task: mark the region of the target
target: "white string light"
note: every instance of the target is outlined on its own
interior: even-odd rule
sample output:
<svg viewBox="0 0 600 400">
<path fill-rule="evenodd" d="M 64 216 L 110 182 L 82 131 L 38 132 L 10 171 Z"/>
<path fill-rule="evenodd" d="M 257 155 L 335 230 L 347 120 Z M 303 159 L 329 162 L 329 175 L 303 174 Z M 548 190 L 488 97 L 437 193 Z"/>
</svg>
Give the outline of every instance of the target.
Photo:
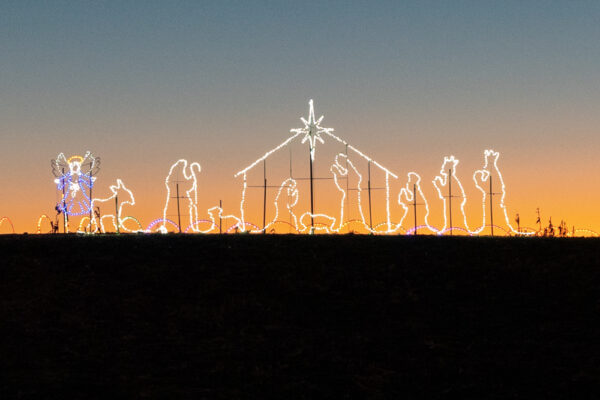
<svg viewBox="0 0 600 400">
<path fill-rule="evenodd" d="M 319 119 L 315 119 L 314 112 L 314 104 L 312 98 L 309 102 L 309 110 L 308 119 L 302 118 L 301 119 L 305 126 L 303 128 L 291 129 L 290 131 L 293 135 L 276 147 L 270 150 L 247 167 L 237 172 L 234 177 L 242 176 L 242 192 L 240 204 L 240 208 L 241 230 L 245 231 L 245 200 L 248 186 L 247 183 L 247 176 L 248 172 L 260 163 L 264 161 L 272 154 L 290 144 L 295 139 L 302 135 L 301 143 L 309 142 L 310 156 L 314 162 L 316 142 L 325 143 L 322 135 L 327 135 L 357 154 L 362 158 L 382 170 L 386 175 L 386 214 L 387 232 L 392 231 L 390 213 L 390 204 L 389 200 L 390 192 L 390 188 L 389 177 L 398 178 L 395 174 L 342 139 L 333 134 L 334 128 L 322 128 L 320 125 L 324 117 L 322 115 Z M 342 218 L 337 228 L 329 224 L 333 217 L 327 216 L 326 229 L 333 232 L 338 232 L 342 226 Z M 361 219 L 365 220 L 360 197 L 360 181 L 358 187 L 359 194 L 358 200 Z M 337 189 L 342 191 L 341 186 L 336 182 Z M 353 167 L 360 179 L 362 178 L 354 166 Z M 324 214 L 314 214 L 314 216 L 324 217 Z M 343 216 L 343 201 L 340 212 Z M 364 223 L 368 230 L 372 232 L 373 230 Z M 340 155 L 337 155 L 335 161 L 336 165 Z M 341 169 L 335 172 L 341 173 L 344 170 Z M 336 179 L 336 175 L 332 169 L 331 171 Z M 279 211 L 277 207 L 276 214 L 277 217 Z M 305 213 L 301 216 L 306 218 Z M 344 196 L 347 196 L 344 190 Z"/>
<path fill-rule="evenodd" d="M 285 190 L 287 197 L 292 201 L 286 203 L 286 208 L 291 217 L 294 222 L 293 225 L 296 230 L 298 230 L 298 224 L 296 215 L 293 211 L 293 207 L 295 207 L 298 201 L 299 195 L 297 188 L 297 182 L 292 178 L 288 178 L 283 181 L 278 190 L 274 203 L 275 211 L 275 215 L 273 219 L 261 230 L 266 232 L 272 225 L 278 221 L 281 197 L 282 192 Z"/>
<path fill-rule="evenodd" d="M 101 216 L 98 224 L 98 221 L 94 212 L 90 224 L 90 231 L 92 224 L 96 225 L 94 232 L 98 232 L 98 226 L 102 233 L 106 233 L 104 221 L 107 217 L 112 222 L 114 230 L 117 231 L 121 228 L 128 232 L 133 232 L 123 225 L 123 223 L 126 219 L 132 217 L 122 217 L 123 213 L 123 208 L 126 204 L 131 206 L 135 205 L 135 199 L 132 192 L 125 186 L 121 179 L 117 179 L 117 185 L 111 185 L 109 188 L 112 193 L 108 198 L 100 199 L 102 198 L 93 198 L 91 206 L 95 208 L 98 204 L 107 204 L 110 206 L 118 196 L 118 221 L 116 216 L 112 214 L 106 214 Z M 120 194 L 125 192 L 126 196 Z M 127 200 L 120 201 L 125 198 Z"/>
<path fill-rule="evenodd" d="M 504 182 L 503 177 L 497 164 L 500 154 L 500 153 L 493 150 L 485 150 L 486 162 L 486 167 L 488 157 L 491 157 L 493 161 L 493 167 L 497 174 L 500 181 L 501 187 L 501 198 L 499 203 L 504 215 L 506 223 L 512 233 L 520 235 L 531 235 L 535 233 L 531 232 L 520 232 L 513 227 L 508 216 L 505 202 L 506 192 L 506 188 Z"/>
<path fill-rule="evenodd" d="M 426 222 L 428 228 L 434 232 L 440 234 L 447 229 L 447 217 L 446 213 L 448 200 L 441 191 L 449 184 L 448 170 L 452 170 L 454 173 L 455 168 L 459 161 L 453 155 L 448 157 L 444 157 L 444 161 L 440 170 L 440 174 L 433 179 L 432 183 L 438 194 L 439 199 L 443 202 L 443 217 L 444 223 L 441 229 L 436 232 L 436 229 L 430 226 L 427 220 Z M 453 176 L 455 175 L 453 172 Z"/>
<path fill-rule="evenodd" d="M 401 188 L 398 197 L 398 202 L 403 209 L 403 214 L 398 223 L 394 229 L 394 232 L 401 228 L 404 220 L 408 212 L 410 203 L 414 204 L 416 201 L 414 197 L 418 193 L 422 200 L 425 207 L 425 214 L 424 219 L 428 228 L 431 229 L 428 222 L 429 214 L 429 206 L 427 200 L 422 191 L 421 186 L 421 177 L 416 172 L 408 172 L 408 179 L 405 187 Z"/>
<path fill-rule="evenodd" d="M 323 231 L 326 233 L 336 233 L 340 230 L 335 228 L 336 218 L 325 214 L 317 214 L 319 213 L 312 214 L 309 212 L 304 212 L 299 219 L 300 227 L 299 231 L 302 233 L 313 233 L 317 231 Z M 317 220 L 317 223 L 312 221 Z M 317 225 L 319 226 L 310 226 L 312 225 Z"/>
<path fill-rule="evenodd" d="M 186 191 L 186 198 L 188 202 L 189 222 L 193 224 L 192 229 L 195 232 L 202 232 L 193 222 L 198 220 L 198 216 L 197 203 L 198 199 L 197 194 L 197 176 L 201 171 L 200 163 L 194 162 L 189 165 L 189 174 L 188 171 L 188 161 L 184 159 L 181 159 L 177 161 L 170 167 L 169 172 L 165 180 L 165 185 L 167 190 L 167 194 L 165 204 L 163 211 L 163 226 L 157 229 L 163 233 L 166 228 L 165 224 L 167 223 L 167 213 L 171 196 L 171 191 L 169 183 L 174 171 L 178 166 L 182 166 L 183 176 L 186 181 L 192 181 L 192 185 L 190 189 Z"/>
<path fill-rule="evenodd" d="M 211 227 L 211 231 L 215 226 L 222 226 L 216 224 L 217 219 L 222 225 L 223 220 L 233 219 L 235 222 L 229 229 L 236 226 L 243 232 L 245 231 L 245 228 L 242 229 L 243 225 L 241 219 L 233 215 L 222 215 L 223 210 L 220 206 L 216 206 L 208 209 L 209 218 L 212 222 Z"/>
</svg>

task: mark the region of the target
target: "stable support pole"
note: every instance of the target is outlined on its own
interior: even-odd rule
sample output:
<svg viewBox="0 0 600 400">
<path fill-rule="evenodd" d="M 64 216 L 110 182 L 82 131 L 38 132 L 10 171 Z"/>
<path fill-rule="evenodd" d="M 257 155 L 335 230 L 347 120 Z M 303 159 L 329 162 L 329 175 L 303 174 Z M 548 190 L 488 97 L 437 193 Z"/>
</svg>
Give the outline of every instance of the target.
<svg viewBox="0 0 600 400">
<path fill-rule="evenodd" d="M 117 233 L 120 233 L 120 215 L 119 210 L 118 195 L 116 195 L 115 198 L 115 205 L 116 223 L 116 227 Z"/>
<path fill-rule="evenodd" d="M 448 181 L 449 193 L 448 197 L 449 199 L 449 214 L 450 230 L 450 234 L 452 237 L 452 194 L 451 190 L 452 174 L 452 169 L 449 169 Z"/>
<path fill-rule="evenodd" d="M 416 190 L 416 184 L 413 184 L 413 199 L 414 219 L 414 234 L 416 237 L 417 233 L 417 209 Z"/>
<path fill-rule="evenodd" d="M 181 224 L 180 205 L 179 186 L 177 182 L 176 185 L 176 195 L 177 205 L 178 223 L 178 228 L 180 234 L 181 232 Z"/>
<path fill-rule="evenodd" d="M 489 188 L 490 208 L 490 222 L 491 232 L 491 236 L 494 236 L 494 232 L 493 215 L 492 198 L 494 194 L 492 188 L 492 177 L 490 174 L 489 179 Z"/>
<path fill-rule="evenodd" d="M 292 150 L 290 145 L 289 152 L 289 176 L 292 180 L 293 179 L 292 164 Z M 288 208 L 288 217 L 290 226 L 289 231 L 289 233 L 291 233 L 292 221 L 292 214 Z M 288 204 L 290 200 L 289 190 L 285 190 L 288 194 Z"/>
<path fill-rule="evenodd" d="M 350 220 L 351 216 L 348 212 L 350 210 L 349 205 L 349 179 L 350 175 L 348 167 L 348 143 L 347 145 L 346 143 L 345 148 L 346 161 L 345 161 L 347 173 L 346 176 L 346 213 L 348 213 L 346 216 L 346 220 Z M 345 221 L 340 221 L 341 225 Z"/>
<path fill-rule="evenodd" d="M 310 233 L 313 233 L 314 227 L 314 201 L 313 180 L 313 162 L 312 153 L 312 149 L 309 145 L 310 168 L 310 195 L 311 217 L 311 229 Z"/>
<path fill-rule="evenodd" d="M 267 192 L 267 188 L 266 167 L 266 160 L 267 159 L 263 160 L 264 181 L 264 185 L 263 208 L 263 234 L 266 234 L 266 212 Z"/>
<path fill-rule="evenodd" d="M 369 160 L 368 165 L 368 189 L 369 209 L 369 222 L 371 233 L 373 229 L 372 226 L 372 215 L 371 196 L 371 163 Z"/>
</svg>

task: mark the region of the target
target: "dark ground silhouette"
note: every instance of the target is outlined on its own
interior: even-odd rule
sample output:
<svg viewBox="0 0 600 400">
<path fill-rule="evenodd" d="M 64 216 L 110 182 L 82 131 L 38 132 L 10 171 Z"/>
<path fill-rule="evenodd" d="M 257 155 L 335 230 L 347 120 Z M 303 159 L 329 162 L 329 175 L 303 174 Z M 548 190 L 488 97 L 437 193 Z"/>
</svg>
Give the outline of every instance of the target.
<svg viewBox="0 0 600 400">
<path fill-rule="evenodd" d="M 111 236 L 0 236 L 0 398 L 48 399 L 145 398 L 233 399 L 238 398 L 274 399 L 357 398 L 390 399 L 463 399 L 600 398 L 600 240 L 588 239 L 465 238 L 346 236 L 270 236 L 241 234 L 218 236 L 135 235 Z"/>
</svg>

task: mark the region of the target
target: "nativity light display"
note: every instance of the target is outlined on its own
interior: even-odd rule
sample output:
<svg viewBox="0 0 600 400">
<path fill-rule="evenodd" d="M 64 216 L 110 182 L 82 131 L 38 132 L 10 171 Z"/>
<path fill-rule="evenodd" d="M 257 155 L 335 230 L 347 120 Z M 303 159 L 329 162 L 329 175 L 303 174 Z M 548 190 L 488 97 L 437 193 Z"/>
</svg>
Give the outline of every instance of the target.
<svg viewBox="0 0 600 400">
<path fill-rule="evenodd" d="M 242 196 L 240 204 L 240 221 L 239 226 L 242 231 L 246 229 L 246 198 L 248 187 L 248 173 L 275 153 L 292 144 L 295 140 L 300 139 L 302 144 L 308 143 L 311 163 L 310 177 L 311 183 L 310 197 L 311 211 L 295 212 L 300 195 L 297 181 L 290 176 L 282 182 L 276 194 L 274 203 L 275 217 L 267 224 L 253 232 L 264 232 L 274 225 L 282 214 L 287 214 L 295 230 L 301 233 L 321 232 L 326 233 L 338 233 L 347 226 L 344 209 L 349 190 L 356 190 L 356 200 L 358 204 L 359 218 L 356 222 L 364 230 L 370 233 L 393 234 L 406 230 L 402 226 L 412 205 L 415 215 L 414 227 L 417 227 L 416 204 L 425 206 L 424 225 L 430 232 L 440 235 L 457 230 L 473 235 L 479 234 L 487 227 L 494 228 L 493 221 L 486 225 L 488 200 L 492 211 L 491 196 L 501 195 L 499 203 L 505 222 L 512 234 L 521 235 L 528 235 L 533 233 L 515 229 L 511 225 L 505 203 L 506 191 L 503 178 L 497 163 L 500 154 L 492 150 L 485 150 L 483 168 L 474 172 L 473 180 L 481 198 L 482 221 L 478 226 L 472 227 L 468 222 L 466 207 L 468 201 L 463 185 L 456 172 L 459 161 L 455 156 L 445 156 L 439 174 L 431 181 L 442 205 L 443 225 L 437 229 L 430 221 L 430 206 L 421 187 L 421 177 L 415 172 L 409 172 L 407 185 L 399 190 L 396 204 L 392 201 L 390 181 L 397 180 L 398 176 L 372 158 L 368 156 L 333 133 L 335 129 L 322 127 L 323 116 L 315 119 L 314 104 L 312 99 L 309 103 L 308 118 L 300 118 L 305 127 L 291 130 L 292 135 L 279 145 L 267 152 L 244 169 L 236 173 L 234 177 L 242 177 Z M 315 213 L 313 209 L 312 163 L 315 159 L 317 143 L 324 144 L 327 139 L 345 146 L 346 152 L 337 154 L 330 168 L 330 172 L 335 186 L 340 193 L 339 212 L 336 216 L 320 213 Z M 385 173 L 385 221 L 372 227 L 371 217 L 367 218 L 364 204 L 367 190 L 370 207 L 370 176 L 365 189 L 365 180 L 350 156 L 367 161 L 370 170 L 371 164 Z M 452 219 L 452 199 L 458 200 L 463 226 L 454 226 Z M 501 183 L 501 193 L 491 192 L 491 179 L 494 171 Z M 392 221 L 391 207 L 396 205 L 401 206 L 401 215 L 398 221 Z M 350 188 L 342 183 L 347 180 L 350 173 L 355 177 L 356 187 Z M 282 194 L 291 199 L 284 207 L 281 202 Z M 489 193 L 485 187 L 488 182 L 490 187 Z"/>
<path fill-rule="evenodd" d="M 93 198 L 92 193 L 101 161 L 89 151 L 83 155 L 66 158 L 62 152 L 52 163 L 52 170 L 60 196 L 55 223 L 46 214 L 40 217 L 37 230 L 40 234 L 45 220 L 56 233 L 59 213 L 63 215 L 65 232 L 68 232 L 69 217 L 81 217 L 78 232 L 95 233 L 118 232 L 141 232 L 218 233 L 237 232 L 266 233 L 275 232 L 276 224 L 284 224 L 297 233 L 342 233 L 356 226 L 359 231 L 375 234 L 414 234 L 424 230 L 433 235 L 451 234 L 456 230 L 471 235 L 480 235 L 488 227 L 493 235 L 494 226 L 512 235 L 532 235 L 537 231 L 513 226 L 509 218 L 506 203 L 506 187 L 498 163 L 500 154 L 492 149 L 483 152 L 483 167 L 473 172 L 472 178 L 476 191 L 473 209 L 482 219 L 474 225 L 469 224 L 467 209 L 470 204 L 457 171 L 459 160 L 453 155 L 444 157 L 438 174 L 430 181 L 435 194 L 433 202 L 441 208 L 442 226 L 436 227 L 431 221 L 432 202 L 426 199 L 424 181 L 416 171 L 408 172 L 403 186 L 393 190 L 391 184 L 401 180 L 396 174 L 334 133 L 334 129 L 322 127 L 323 117 L 315 118 L 314 101 L 309 100 L 308 116 L 299 118 L 304 126 L 288 131 L 291 136 L 233 175 L 241 180 L 241 198 L 239 204 L 239 213 L 225 213 L 220 203 L 201 213 L 198 203 L 201 194 L 198 182 L 202 169 L 199 163 L 180 158 L 171 165 L 164 181 L 165 199 L 161 217 L 155 219 L 144 229 L 136 218 L 124 215 L 125 207 L 135 206 L 134 195 L 119 178 L 110 188 L 110 196 L 103 198 Z M 301 178 L 292 176 L 292 151 L 290 147 L 290 171 L 276 186 L 267 186 L 266 171 L 266 160 L 277 153 L 286 157 L 286 148 L 298 143 L 301 149 L 308 147 L 309 177 Z M 330 187 L 335 196 L 333 213 L 315 212 L 313 179 L 325 179 L 334 184 Z M 247 198 L 248 191 L 251 187 L 264 189 L 262 228 L 247 220 L 249 214 Z M 313 172 L 313 164 L 318 156 L 328 158 L 326 151 L 315 151 L 328 143 L 344 150 L 334 152 L 328 166 L 328 176 L 315 178 Z M 383 190 L 383 221 L 373 225 L 372 211 L 372 190 Z M 264 186 L 252 186 L 247 182 L 250 172 L 261 170 L 264 175 Z M 493 205 L 500 208 L 500 216 L 507 229 L 493 224 Z M 371 182 L 372 168 L 383 178 L 383 187 L 373 188 Z M 309 180 L 309 193 L 302 192 L 298 179 Z M 460 221 L 457 227 L 452 219 L 453 202 Z M 100 210 L 114 207 L 115 213 L 101 215 Z M 499 185 L 499 192 L 493 192 L 492 176 Z M 267 187 L 276 189 L 268 201 Z M 351 210 L 357 210 L 358 218 L 352 218 Z M 182 225 L 182 214 L 190 223 Z M 367 171 L 361 170 L 358 165 L 367 165 Z M 267 221 L 267 207 L 271 216 Z M 173 209 L 176 205 L 176 222 Z"/>
<path fill-rule="evenodd" d="M 287 214 L 290 220 L 289 224 L 297 231 L 301 233 L 321 232 L 326 233 L 338 233 L 347 226 L 350 221 L 345 220 L 345 207 L 349 190 L 356 190 L 356 201 L 358 205 L 359 219 L 352 221 L 368 233 L 389 234 L 396 234 L 402 231 L 407 232 L 403 225 L 411 207 L 414 211 L 414 226 L 410 232 L 415 233 L 418 228 L 417 221 L 417 205 L 424 206 L 424 225 L 419 227 L 439 235 L 457 230 L 473 235 L 481 234 L 486 227 L 490 227 L 492 234 L 494 227 L 492 209 L 493 196 L 500 196 L 498 204 L 509 233 L 517 235 L 532 235 L 533 231 L 526 232 L 522 229 L 515 229 L 511 223 L 505 202 L 506 196 L 506 188 L 502 174 L 497 164 L 500 154 L 493 150 L 484 150 L 484 167 L 474 172 L 472 178 L 478 193 L 481 197 L 481 223 L 474 226 L 469 225 L 466 208 L 468 201 L 463 185 L 457 173 L 458 159 L 452 155 L 444 157 L 440 172 L 431 182 L 442 205 L 443 225 L 437 228 L 430 221 L 430 205 L 423 192 L 421 176 L 415 172 L 409 172 L 406 185 L 399 190 L 396 203 L 392 201 L 390 181 L 399 179 L 397 175 L 335 134 L 333 128 L 325 128 L 321 126 L 324 117 L 315 118 L 314 103 L 310 99 L 308 117 L 301 119 L 305 127 L 290 130 L 292 135 L 233 176 L 242 178 L 242 193 L 240 205 L 240 221 L 238 225 L 243 232 L 246 228 L 246 198 L 248 187 L 248 173 L 263 163 L 275 153 L 289 146 L 299 138 L 302 144 L 308 143 L 310 155 L 310 211 L 296 212 L 300 194 L 297 181 L 291 175 L 282 182 L 276 194 L 273 204 L 275 212 L 274 218 L 261 229 L 256 229 L 251 232 L 265 232 L 278 222 L 280 217 Z M 313 207 L 314 195 L 312 186 L 313 174 L 312 168 L 316 155 L 316 146 L 325 144 L 328 139 L 345 147 L 345 152 L 336 154 L 330 169 L 331 176 L 336 188 L 340 194 L 339 211 L 336 216 L 320 213 L 315 213 Z M 367 222 L 364 203 L 367 196 L 370 211 L 371 201 L 370 168 L 372 164 L 385 174 L 385 221 L 373 227 L 370 214 Z M 365 179 L 356 166 L 353 157 L 367 161 L 369 168 L 369 176 L 367 188 L 365 188 Z M 452 200 L 458 201 L 463 226 L 455 226 L 452 220 Z M 400 218 L 397 222 L 392 221 L 391 207 L 400 206 Z M 492 189 L 492 175 L 496 176 L 500 184 L 500 193 L 494 193 Z M 354 176 L 357 187 L 349 188 L 347 183 L 349 175 Z M 281 200 L 282 196 L 290 199 L 284 206 Z M 489 204 L 490 223 L 486 224 L 488 216 L 487 209 Z"/>
<path fill-rule="evenodd" d="M 385 233 L 393 233 L 395 227 L 390 218 L 390 178 L 398 180 L 398 176 L 382 165 L 333 133 L 334 128 L 325 128 L 320 125 L 324 117 L 315 118 L 314 105 L 313 100 L 309 100 L 308 119 L 300 118 L 305 127 L 290 130 L 291 136 L 279 145 L 272 149 L 243 169 L 237 172 L 233 177 L 242 177 L 242 196 L 240 204 L 240 229 L 245 232 L 246 226 L 245 216 L 246 212 L 245 207 L 248 184 L 248 173 L 260 164 L 265 162 L 270 156 L 288 146 L 297 139 L 301 137 L 301 144 L 308 143 L 310 158 L 310 199 L 311 209 L 297 216 L 292 209 L 292 205 L 288 208 L 296 230 L 305 233 L 312 233 L 316 231 L 322 231 L 326 233 L 338 233 L 342 227 L 344 211 L 344 200 L 347 195 L 346 190 L 339 185 L 339 178 L 348 174 L 348 170 L 338 162 L 341 158 L 348 163 L 358 176 L 359 182 L 362 182 L 362 177 L 354 167 L 348 154 L 351 154 L 366 161 L 369 166 L 373 165 L 385 174 L 386 208 L 386 228 Z M 313 170 L 313 164 L 315 157 L 317 143 L 325 144 L 325 139 L 330 140 L 334 143 L 343 146 L 346 152 L 337 155 L 330 170 L 338 190 L 343 193 L 339 211 L 340 218 L 321 213 L 314 213 Z M 373 232 L 372 226 L 366 223 L 360 193 L 362 189 L 359 184 L 358 188 L 353 188 L 359 190 L 358 206 L 363 224 L 368 231 Z M 290 184 L 297 188 L 297 181 L 290 176 L 281 184 L 276 200 L 283 189 L 289 191 Z M 292 190 L 293 195 L 297 197 L 300 195 Z M 266 225 L 258 231 L 265 231 Z M 279 206 L 275 209 L 279 212 Z"/>
</svg>

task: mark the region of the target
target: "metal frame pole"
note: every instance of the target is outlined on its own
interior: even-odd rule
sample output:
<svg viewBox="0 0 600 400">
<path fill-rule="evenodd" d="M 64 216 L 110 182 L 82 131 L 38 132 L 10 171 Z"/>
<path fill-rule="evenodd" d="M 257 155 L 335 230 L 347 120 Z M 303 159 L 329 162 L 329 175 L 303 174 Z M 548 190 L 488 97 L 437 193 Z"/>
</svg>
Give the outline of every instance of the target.
<svg viewBox="0 0 600 400">
<path fill-rule="evenodd" d="M 115 210 L 116 218 L 116 223 L 117 233 L 120 233 L 120 216 L 118 204 L 118 195 L 116 195 L 115 198 L 115 204 L 116 212 Z"/>
<path fill-rule="evenodd" d="M 264 184 L 264 188 L 263 205 L 263 234 L 266 234 L 266 212 L 267 192 L 267 188 L 266 167 L 266 160 L 267 159 L 263 160 Z"/>
<path fill-rule="evenodd" d="M 313 168 L 312 149 L 310 145 L 309 147 L 310 171 L 310 194 L 311 216 L 311 233 L 313 232 L 314 226 L 314 205 L 313 172 Z"/>
<path fill-rule="evenodd" d="M 413 184 L 413 198 L 414 218 L 414 234 L 416 237 L 417 233 L 417 209 L 416 190 L 416 184 Z"/>
<path fill-rule="evenodd" d="M 491 236 L 494 236 L 494 232 L 493 215 L 492 199 L 494 194 L 492 188 L 492 177 L 490 174 L 489 179 L 489 187 L 490 207 L 490 222 L 491 232 Z"/>
<path fill-rule="evenodd" d="M 293 179 L 292 170 L 292 149 L 290 145 L 289 150 L 289 176 L 292 180 Z M 290 226 L 289 227 L 289 231 L 287 232 L 291 233 L 292 221 L 292 214 L 288 208 L 288 217 Z M 288 203 L 289 205 L 290 199 L 289 190 L 285 190 L 288 194 Z"/>
<path fill-rule="evenodd" d="M 452 169 L 449 169 L 448 183 L 449 189 L 449 197 L 448 195 L 449 201 L 449 213 L 450 231 L 450 236 L 452 236 L 452 194 L 451 189 L 452 173 Z"/>
<path fill-rule="evenodd" d="M 346 165 L 347 174 L 346 177 L 346 211 L 347 215 L 346 216 L 346 220 L 349 220 L 351 217 L 349 213 L 349 177 L 350 175 L 348 167 L 348 144 L 345 145 Z M 345 221 L 340 221 L 341 224 Z"/>
<path fill-rule="evenodd" d="M 178 181 L 176 184 L 176 194 L 177 204 L 178 222 L 178 228 L 180 234 L 181 232 L 181 224 L 180 205 L 179 188 Z"/>
<path fill-rule="evenodd" d="M 369 160 L 368 165 L 368 189 L 369 209 L 369 221 L 370 229 L 372 232 L 372 216 L 371 197 L 371 170 L 370 165 L 371 167 L 371 163 Z"/>
</svg>

